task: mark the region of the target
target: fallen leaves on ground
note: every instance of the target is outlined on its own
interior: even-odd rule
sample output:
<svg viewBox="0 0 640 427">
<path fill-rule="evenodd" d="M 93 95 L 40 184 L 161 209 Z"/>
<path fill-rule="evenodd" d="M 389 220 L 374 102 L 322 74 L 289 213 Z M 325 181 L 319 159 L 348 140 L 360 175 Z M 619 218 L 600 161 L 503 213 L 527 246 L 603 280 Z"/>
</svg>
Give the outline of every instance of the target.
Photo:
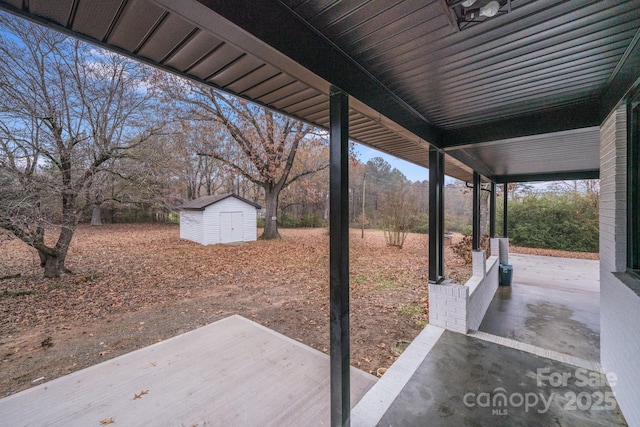
<svg viewBox="0 0 640 427">
<path fill-rule="evenodd" d="M 281 229 L 281 240 L 251 242 L 246 244 L 205 246 L 179 239 L 179 228 L 174 225 L 135 224 L 131 225 L 79 226 L 70 249 L 66 265 L 75 273 L 56 279 L 43 279 L 37 253 L 16 238 L 0 242 L 0 276 L 20 274 L 17 278 L 0 281 L 0 289 L 28 289 L 34 292 L 16 296 L 0 296 L 0 350 L 4 366 L 0 376 L 0 396 L 32 386 L 31 379 L 44 375 L 52 379 L 188 331 L 234 314 L 239 314 L 326 353 L 329 341 L 329 237 L 326 229 Z M 391 350 L 394 342 L 413 339 L 428 321 L 428 235 L 409 234 L 403 249 L 386 247 L 382 231 L 366 230 L 362 240 L 359 230 L 351 230 L 350 249 L 351 362 L 354 366 L 374 374 L 378 369 L 390 366 L 397 357 Z M 445 248 L 446 274 L 462 284 L 468 279 L 472 270 Z M 51 337 L 54 347 L 41 347 L 42 337 Z"/>
</svg>

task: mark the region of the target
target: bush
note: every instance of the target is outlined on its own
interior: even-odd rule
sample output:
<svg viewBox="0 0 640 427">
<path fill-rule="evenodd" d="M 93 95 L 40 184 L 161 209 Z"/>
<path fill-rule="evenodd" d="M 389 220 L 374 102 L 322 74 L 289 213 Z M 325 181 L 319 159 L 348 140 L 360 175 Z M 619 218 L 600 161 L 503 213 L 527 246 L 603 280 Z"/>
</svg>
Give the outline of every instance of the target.
<svg viewBox="0 0 640 427">
<path fill-rule="evenodd" d="M 285 228 L 296 228 L 300 225 L 299 224 L 298 218 L 292 215 L 286 214 L 282 214 L 278 216 L 278 218 L 279 226 Z"/>
<path fill-rule="evenodd" d="M 508 232 L 511 243 L 517 246 L 523 246 L 585 252 L 597 252 L 599 240 L 598 209 L 591 198 L 578 194 L 563 195 L 547 194 L 541 195 L 534 194 L 508 201 Z"/>
<path fill-rule="evenodd" d="M 471 222 L 471 216 L 469 215 L 462 216 L 456 215 L 448 211 L 445 211 L 445 229 L 449 232 L 458 232 L 466 235 L 471 234 L 472 227 Z"/>
<path fill-rule="evenodd" d="M 420 215 L 417 220 L 417 224 L 413 227 L 411 231 L 415 233 L 424 234 L 428 234 L 429 232 L 429 215 L 425 213 Z"/>
<path fill-rule="evenodd" d="M 309 214 L 302 217 L 299 221 L 299 227 L 305 227 L 312 228 L 323 227 L 326 225 L 326 221 L 322 218 L 314 215 Z"/>
<path fill-rule="evenodd" d="M 286 228 L 311 228 L 322 227 L 326 226 L 327 222 L 322 218 L 317 216 L 311 215 L 307 215 L 300 217 L 294 215 L 288 214 L 281 214 L 278 218 L 278 223 L 279 227 Z"/>
<path fill-rule="evenodd" d="M 408 232 L 412 230 L 416 224 L 418 219 L 416 201 L 408 195 L 404 188 L 401 187 L 395 191 L 386 193 L 381 198 L 381 221 L 387 245 L 402 248 Z"/>
</svg>

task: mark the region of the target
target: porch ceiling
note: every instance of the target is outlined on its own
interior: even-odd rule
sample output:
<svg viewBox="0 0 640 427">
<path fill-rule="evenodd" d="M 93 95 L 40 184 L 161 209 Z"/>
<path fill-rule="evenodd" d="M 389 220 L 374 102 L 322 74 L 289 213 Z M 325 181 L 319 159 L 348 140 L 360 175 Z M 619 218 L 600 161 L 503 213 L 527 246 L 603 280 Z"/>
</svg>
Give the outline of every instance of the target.
<svg viewBox="0 0 640 427">
<path fill-rule="evenodd" d="M 329 125 L 329 93 L 334 86 L 350 94 L 350 138 L 427 168 L 429 143 L 446 151 L 446 174 L 470 181 L 472 168 L 493 180 L 551 177 L 580 177 L 597 175 L 599 164 L 598 125 L 633 84 L 640 68 L 640 3 L 636 0 L 598 1 L 512 0 L 512 12 L 460 32 L 451 25 L 445 0 L 283 0 L 279 1 L 223 0 L 176 1 L 166 0 L 58 0 L 0 0 L 0 7 L 109 48 L 324 127 Z"/>
</svg>

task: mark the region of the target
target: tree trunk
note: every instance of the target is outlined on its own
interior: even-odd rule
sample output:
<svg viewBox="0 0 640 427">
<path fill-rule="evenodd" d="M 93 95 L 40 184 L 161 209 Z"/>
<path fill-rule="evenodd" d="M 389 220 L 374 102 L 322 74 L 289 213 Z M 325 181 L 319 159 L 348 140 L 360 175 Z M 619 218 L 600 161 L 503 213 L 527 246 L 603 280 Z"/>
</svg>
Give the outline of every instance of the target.
<svg viewBox="0 0 640 427">
<path fill-rule="evenodd" d="M 94 204 L 93 206 L 91 224 L 93 226 L 101 226 L 102 224 L 101 219 L 102 213 L 100 204 Z"/>
<path fill-rule="evenodd" d="M 56 248 L 53 248 L 42 246 L 37 248 L 40 259 L 40 264 L 44 269 L 44 278 L 58 278 L 63 273 L 67 273 L 71 272 L 64 266 L 68 247 L 62 251 Z"/>
<path fill-rule="evenodd" d="M 63 273 L 72 273 L 65 266 L 66 256 L 75 231 L 75 217 L 67 217 L 62 226 L 58 240 L 56 244 L 53 248 L 44 245 L 44 235 L 42 232 L 42 238 L 38 243 L 37 249 L 41 260 L 41 265 L 44 269 L 44 278 L 58 278 Z M 70 210 L 63 209 L 63 216 L 65 213 L 69 214 Z"/>
<path fill-rule="evenodd" d="M 277 189 L 265 189 L 265 200 L 266 206 L 265 221 L 265 225 L 263 233 L 260 237 L 260 239 L 275 239 L 281 237 L 278 231 L 276 217 L 277 219 L 277 213 L 279 190 Z"/>
<path fill-rule="evenodd" d="M 64 264 L 64 259 L 56 255 L 44 254 L 40 251 L 41 264 L 44 268 L 44 278 L 58 278 L 63 271 L 65 271 Z"/>
</svg>

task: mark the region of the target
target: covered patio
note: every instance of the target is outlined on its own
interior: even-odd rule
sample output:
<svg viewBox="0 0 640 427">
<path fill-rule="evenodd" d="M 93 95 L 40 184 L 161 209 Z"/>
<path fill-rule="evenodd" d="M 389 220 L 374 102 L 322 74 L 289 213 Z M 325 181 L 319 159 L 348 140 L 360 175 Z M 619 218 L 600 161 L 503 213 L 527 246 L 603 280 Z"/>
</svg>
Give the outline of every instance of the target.
<svg viewBox="0 0 640 427">
<path fill-rule="evenodd" d="M 510 254 L 509 261 L 514 267 L 513 285 L 500 287 L 496 293 L 478 330 L 484 332 L 542 348 L 552 350 L 586 360 L 599 363 L 600 359 L 600 286 L 598 274 L 598 261 L 592 260 Z"/>
<path fill-rule="evenodd" d="M 455 332 L 446 328 L 428 325 L 383 377 L 377 382 L 352 411 L 352 426 L 489 425 L 628 426 L 608 383 L 617 384 L 617 375 L 604 371 L 600 363 L 600 297 L 599 280 L 594 274 L 599 262 L 591 260 L 509 254 L 509 261 L 516 270 L 511 286 L 499 286 L 478 328 Z M 609 398 L 610 404 L 593 404 L 600 396 Z M 570 399 L 582 399 L 579 409 Z"/>
<path fill-rule="evenodd" d="M 532 348 L 515 346 L 505 340 L 499 343 L 481 334 L 460 334 L 429 325 L 402 356 L 356 406 L 352 413 L 352 425 L 360 427 L 415 426 L 435 425 L 440 426 L 512 426 L 516 425 L 539 426 L 623 426 L 627 425 L 604 375 L 596 365 L 585 365 L 574 359 Z M 590 399 L 603 397 L 602 404 L 593 405 Z M 581 398 L 580 404 L 572 402 Z M 605 397 L 610 401 L 604 404 Z"/>
<path fill-rule="evenodd" d="M 491 184 L 491 237 L 496 237 L 495 185 L 526 181 L 601 178 L 601 363 L 606 372 L 615 372 L 621 380 L 612 390 L 629 424 L 640 425 L 640 410 L 636 404 L 640 379 L 637 356 L 640 346 L 640 287 L 638 283 L 640 224 L 635 218 L 640 204 L 638 185 L 638 149 L 640 61 L 640 4 L 635 0 L 598 1 L 510 0 L 467 2 L 456 0 L 337 1 L 333 0 L 228 1 L 222 0 L 122 0 L 107 2 L 96 0 L 0 0 L 2 9 L 172 72 L 317 125 L 330 132 L 330 366 L 325 373 L 330 382 L 331 426 L 348 426 L 351 420 L 353 378 L 349 362 L 349 335 L 348 148 L 350 139 L 429 168 L 429 267 L 430 295 L 440 295 L 442 325 L 464 333 L 478 328 L 497 288 L 496 275 L 501 243 L 496 239 L 488 261 L 480 249 L 480 184 Z M 473 184 L 474 210 L 473 218 L 474 282 L 463 286 L 447 282 L 443 258 L 445 174 Z M 444 338 L 482 346 L 473 339 L 445 332 Z M 394 410 L 394 419 L 403 419 L 402 405 Z M 458 302 L 465 308 L 462 318 L 455 317 Z M 455 361 L 468 369 L 469 358 Z M 516 366 L 527 367 L 525 360 L 516 358 Z M 482 423 L 472 414 L 468 423 Z"/>
</svg>

